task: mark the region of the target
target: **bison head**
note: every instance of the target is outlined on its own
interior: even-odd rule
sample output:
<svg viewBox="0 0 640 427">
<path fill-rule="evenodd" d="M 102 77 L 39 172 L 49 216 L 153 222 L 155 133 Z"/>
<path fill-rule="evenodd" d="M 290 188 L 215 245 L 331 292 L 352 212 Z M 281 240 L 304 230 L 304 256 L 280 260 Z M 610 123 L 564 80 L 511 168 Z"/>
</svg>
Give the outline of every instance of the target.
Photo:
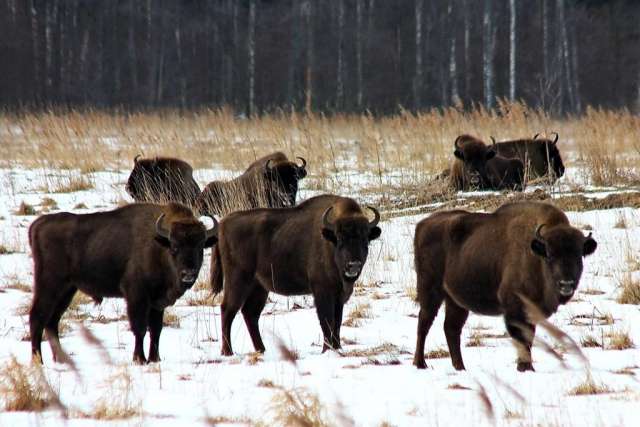
<svg viewBox="0 0 640 427">
<path fill-rule="evenodd" d="M 153 200 L 152 194 L 154 190 L 153 179 L 156 173 L 157 163 L 157 159 L 146 159 L 138 160 L 140 156 L 139 154 L 134 157 L 134 168 L 130 174 L 125 188 L 129 195 L 136 201 L 140 202 Z"/>
<path fill-rule="evenodd" d="M 572 297 L 578 285 L 583 269 L 582 258 L 593 253 L 597 247 L 596 241 L 591 237 L 591 233 L 586 237 L 579 231 L 571 226 L 561 225 L 546 228 L 543 223 L 536 228 L 531 244 L 531 248 L 534 254 L 543 258 L 548 273 L 553 287 L 557 293 L 559 301 L 564 304 Z M 540 231 L 545 229 L 544 237 Z"/>
<path fill-rule="evenodd" d="M 380 214 L 374 207 L 367 206 L 374 214 L 374 218 L 371 222 L 363 214 L 345 216 L 337 218 L 332 222 L 328 219 L 333 207 L 329 207 L 324 213 L 322 219 L 323 225 L 322 232 L 322 236 L 334 245 L 335 249 L 334 254 L 334 261 L 340 272 L 343 280 L 351 283 L 356 281 L 360 274 L 368 255 L 368 245 L 370 241 L 378 238 L 381 234 L 381 230 L 377 225 L 380 219 Z"/>
<path fill-rule="evenodd" d="M 164 213 L 156 220 L 156 240 L 169 251 L 175 270 L 178 274 L 181 287 L 185 290 L 191 288 L 197 277 L 203 261 L 203 249 L 214 245 L 218 239 L 218 222 L 212 217 L 214 224 L 212 228 L 207 230 L 201 222 L 196 220 L 184 221 L 172 221 L 169 228 L 165 228 L 163 224 Z"/>
<path fill-rule="evenodd" d="M 469 135 L 461 135 L 454 141 L 454 156 L 463 162 L 463 167 L 465 178 L 470 183 L 472 187 L 481 188 L 491 187 L 490 180 L 487 171 L 487 162 L 497 155 L 494 146 L 489 147 L 479 140 Z"/>
<path fill-rule="evenodd" d="M 296 157 L 302 162 L 300 166 L 294 162 L 284 161 L 274 162 L 270 158 L 265 165 L 265 176 L 270 183 L 272 188 L 277 189 L 279 194 L 275 195 L 279 202 L 274 205 L 285 205 L 294 206 L 296 202 L 296 197 L 298 189 L 298 181 L 307 175 L 306 167 L 307 161 L 301 157 Z"/>
</svg>

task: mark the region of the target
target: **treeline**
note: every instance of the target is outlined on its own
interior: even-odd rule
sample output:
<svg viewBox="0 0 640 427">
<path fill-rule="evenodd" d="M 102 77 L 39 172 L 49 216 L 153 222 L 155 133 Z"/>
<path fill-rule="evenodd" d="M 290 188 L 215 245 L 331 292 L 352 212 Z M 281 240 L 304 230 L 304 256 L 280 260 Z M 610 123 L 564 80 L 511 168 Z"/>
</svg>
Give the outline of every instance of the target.
<svg viewBox="0 0 640 427">
<path fill-rule="evenodd" d="M 588 105 L 616 108 L 640 109 L 640 2 L 626 0 L 43 0 L 0 0 L 0 104 L 5 107 L 89 106 L 134 108 L 179 107 L 184 108 L 230 106 L 236 111 L 251 114 L 282 109 L 387 113 L 403 108 L 416 111 L 433 107 L 480 104 L 492 108 L 500 98 L 521 100 L 554 113 L 579 113 Z"/>
</svg>

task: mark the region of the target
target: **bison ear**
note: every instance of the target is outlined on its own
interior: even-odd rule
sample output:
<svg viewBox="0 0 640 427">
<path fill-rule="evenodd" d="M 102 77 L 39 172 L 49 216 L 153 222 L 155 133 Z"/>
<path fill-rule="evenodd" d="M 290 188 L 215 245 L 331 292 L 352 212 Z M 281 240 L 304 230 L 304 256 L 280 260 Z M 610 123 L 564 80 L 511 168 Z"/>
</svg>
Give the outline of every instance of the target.
<svg viewBox="0 0 640 427">
<path fill-rule="evenodd" d="M 321 231 L 323 238 L 335 245 L 337 245 L 337 238 L 333 230 L 332 230 L 328 228 L 324 227 Z"/>
<path fill-rule="evenodd" d="M 531 242 L 531 248 L 534 253 L 535 254 L 544 258 L 548 257 L 547 256 L 546 247 L 544 243 L 538 239 L 533 239 Z"/>
<path fill-rule="evenodd" d="M 462 151 L 458 149 L 455 149 L 454 152 L 454 156 L 459 159 L 464 161 L 464 157 Z"/>
<path fill-rule="evenodd" d="M 297 177 L 298 179 L 302 179 L 306 177 L 307 176 L 307 172 L 306 169 L 302 168 L 298 168 L 297 173 Z"/>
<path fill-rule="evenodd" d="M 485 155 L 485 159 L 488 160 L 492 159 L 494 156 L 495 158 L 496 152 L 492 149 L 489 150 L 488 149 Z"/>
<path fill-rule="evenodd" d="M 591 237 L 587 237 L 584 243 L 583 248 L 583 256 L 587 256 L 591 254 L 596 250 L 597 246 L 597 242 Z"/>
<path fill-rule="evenodd" d="M 379 238 L 381 234 L 381 230 L 379 227 L 375 226 L 376 227 L 372 227 L 369 232 L 369 241 L 375 240 L 375 239 Z"/>
</svg>

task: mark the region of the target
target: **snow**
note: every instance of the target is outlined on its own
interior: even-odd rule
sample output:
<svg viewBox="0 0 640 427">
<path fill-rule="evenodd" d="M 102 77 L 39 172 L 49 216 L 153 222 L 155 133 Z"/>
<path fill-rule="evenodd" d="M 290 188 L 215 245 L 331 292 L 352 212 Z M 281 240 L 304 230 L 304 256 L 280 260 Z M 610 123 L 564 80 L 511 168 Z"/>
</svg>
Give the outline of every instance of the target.
<svg viewBox="0 0 640 427">
<path fill-rule="evenodd" d="M 272 398 L 283 388 L 289 390 L 301 387 L 317 395 L 327 410 L 330 424 L 376 426 L 386 422 L 396 425 L 566 425 L 587 426 L 638 425 L 640 349 L 618 350 L 583 348 L 589 366 L 570 352 L 561 350 L 551 336 L 539 329 L 537 336 L 564 354 L 564 364 L 537 346 L 532 350 L 536 372 L 520 373 L 515 370 L 515 351 L 509 339 L 501 337 L 505 331 L 502 319 L 471 314 L 463 331 L 463 346 L 477 332 L 495 337 L 482 339 L 483 347 L 462 347 L 467 372 L 455 372 L 449 358 L 427 359 L 428 369 L 420 372 L 412 365 L 418 308 L 410 296 L 416 284 L 413 263 L 413 234 L 416 223 L 425 215 L 400 216 L 381 223 L 382 237 L 373 243 L 360 285 L 345 307 L 345 320 L 356 305 L 370 304 L 371 318 L 360 319 L 360 327 L 343 326 L 344 354 L 387 344 L 387 349 L 369 357 L 345 357 L 335 352 L 321 353 L 322 336 L 311 297 L 285 298 L 272 293 L 259 323 L 268 352 L 256 358 L 242 316 L 236 317 L 231 335 L 236 356 L 220 357 L 220 306 L 190 305 L 190 301 L 206 296 L 208 290 L 191 290 L 170 310 L 180 318 L 180 327 L 164 327 L 160 343 L 161 363 L 142 366 L 132 364 L 133 341 L 122 300 L 108 298 L 99 306 L 84 303 L 68 322 L 72 329 L 61 338 L 62 346 L 75 362 L 78 372 L 65 365 L 53 363 L 48 343 L 43 343 L 44 373 L 69 410 L 68 421 L 55 408 L 40 413 L 0 412 L 0 425 L 82 425 L 99 422 L 81 417 L 81 413 L 92 414 L 102 401 L 113 407 L 126 405 L 141 409 L 141 414 L 124 420 L 98 421 L 106 425 L 207 425 L 207 417 L 225 417 L 226 421 L 273 424 Z M 14 355 L 21 364 L 30 364 L 30 344 L 22 339 L 28 332 L 28 316 L 15 311 L 27 307 L 33 294 L 10 287 L 15 281 L 31 286 L 33 275 L 27 239 L 28 225 L 37 217 L 14 214 L 23 200 L 41 211 L 44 197 L 55 199 L 57 211 L 92 212 L 116 207 L 120 202 L 130 200 L 124 189 L 128 171 L 108 171 L 89 174 L 92 189 L 69 193 L 48 193 L 61 180 L 76 176 L 79 171 L 0 169 L 0 244 L 16 253 L 0 255 L 0 368 Z M 638 306 L 617 304 L 617 283 L 629 269 L 627 258 L 640 252 L 640 218 L 634 208 L 567 213 L 576 227 L 590 225 L 598 246 L 596 253 L 585 260 L 585 270 L 576 297 L 549 320 L 578 342 L 588 334 L 607 343 L 607 332 L 626 331 L 635 343 L 640 343 L 640 311 Z M 611 389 L 610 393 L 588 396 L 570 396 L 569 391 L 589 377 Z M 446 349 L 441 313 L 427 336 L 426 350 Z M 194 174 L 200 184 L 232 175 L 238 171 L 198 170 Z M 377 175 L 344 174 L 351 187 L 377 181 Z M 100 347 L 92 346 L 83 335 L 81 323 L 98 338 L 108 353 L 106 360 Z M 299 355 L 295 363 L 284 360 L 278 350 L 280 341 Z M 207 251 L 199 279 L 207 281 L 211 251 Z M 613 316 L 613 325 L 601 325 L 592 316 Z M 303 182 L 299 200 L 314 195 Z M 493 419 L 480 396 L 485 392 L 493 411 Z M 594 189 L 594 197 L 616 189 Z M 276 388 L 257 385 L 264 380 L 272 381 Z M 626 220 L 626 228 L 615 228 L 621 217 Z M 632 374 L 616 373 L 624 368 Z"/>
</svg>

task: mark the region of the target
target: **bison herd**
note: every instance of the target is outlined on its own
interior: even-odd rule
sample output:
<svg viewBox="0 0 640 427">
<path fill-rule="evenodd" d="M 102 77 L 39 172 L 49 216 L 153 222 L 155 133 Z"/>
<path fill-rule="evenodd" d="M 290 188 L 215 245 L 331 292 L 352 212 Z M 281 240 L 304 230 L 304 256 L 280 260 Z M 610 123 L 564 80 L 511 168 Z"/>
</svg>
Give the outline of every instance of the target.
<svg viewBox="0 0 640 427">
<path fill-rule="evenodd" d="M 136 159 L 125 189 L 137 202 L 111 211 L 86 214 L 59 213 L 44 215 L 34 221 L 28 232 L 34 263 L 34 295 L 29 317 L 32 356 L 41 362 L 42 333 L 46 330 L 54 360 L 62 360 L 58 332 L 59 321 L 78 289 L 100 303 L 104 297 L 124 297 L 135 342 L 133 360 L 138 363 L 160 361 L 159 346 L 164 311 L 193 286 L 202 266 L 204 248 L 213 247 L 211 262 L 211 287 L 214 293 L 224 292 L 221 307 L 222 355 L 232 355 L 231 324 L 240 310 L 256 352 L 266 351 L 259 331 L 259 318 L 271 291 L 281 295 L 312 295 L 324 340 L 323 351 L 341 349 L 340 331 L 343 311 L 367 260 L 369 243 L 381 236 L 380 214 L 375 207 L 359 205 L 354 199 L 332 195 L 316 196 L 296 205 L 298 182 L 307 175 L 307 161 L 299 156 L 294 162 L 279 151 L 254 161 L 238 178 L 208 183 L 201 192 L 188 163 L 173 158 Z M 534 370 L 530 352 L 536 321 L 526 310 L 532 302 L 546 318 L 570 300 L 578 285 L 583 267 L 582 258 L 596 251 L 596 241 L 572 226 L 563 212 L 549 204 L 523 202 L 504 205 L 492 213 L 473 213 L 461 210 L 437 212 L 417 224 L 414 241 L 417 299 L 420 305 L 414 366 L 425 369 L 424 345 L 427 334 L 440 307 L 445 302 L 444 330 L 454 369 L 464 369 L 459 337 L 469 312 L 504 317 L 506 328 L 518 349 L 517 370 Z M 487 144 L 472 135 L 461 135 L 454 141 L 454 158 L 449 169 L 439 176 L 458 190 L 522 190 L 528 180 L 541 178 L 552 182 L 565 172 L 555 140 L 532 138 Z M 142 346 L 147 329 L 151 337 L 147 358 Z M 214 226 L 207 229 L 198 216 L 211 216 Z M 212 215 L 224 216 L 219 224 Z"/>
</svg>

